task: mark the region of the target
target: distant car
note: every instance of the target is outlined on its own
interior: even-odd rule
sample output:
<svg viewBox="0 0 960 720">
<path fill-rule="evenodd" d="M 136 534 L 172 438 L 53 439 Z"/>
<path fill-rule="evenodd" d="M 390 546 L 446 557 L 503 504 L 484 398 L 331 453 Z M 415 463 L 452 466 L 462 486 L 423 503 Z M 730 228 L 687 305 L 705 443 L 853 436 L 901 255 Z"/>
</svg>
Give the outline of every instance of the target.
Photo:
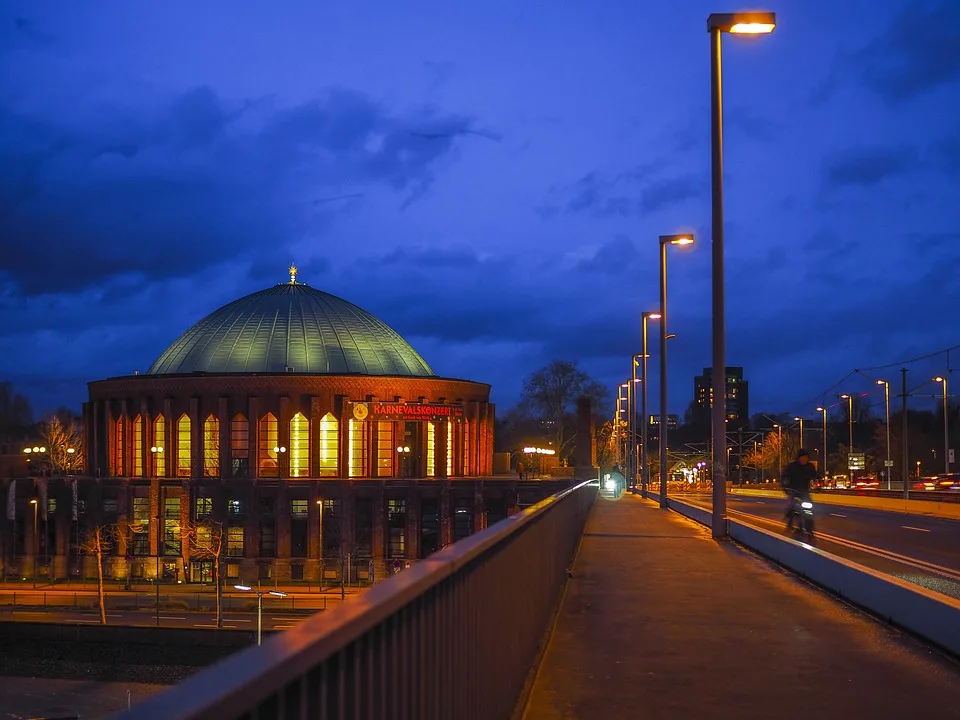
<svg viewBox="0 0 960 720">
<path fill-rule="evenodd" d="M 943 491 L 960 491 L 960 473 L 943 473 L 936 476 L 936 489 Z"/>
<path fill-rule="evenodd" d="M 914 482 L 912 488 L 913 490 L 928 491 L 933 491 L 938 489 L 938 477 L 925 477 Z"/>
<path fill-rule="evenodd" d="M 878 489 L 880 485 L 879 479 L 873 476 L 859 476 L 854 479 L 853 486 L 856 489 L 869 490 Z"/>
</svg>

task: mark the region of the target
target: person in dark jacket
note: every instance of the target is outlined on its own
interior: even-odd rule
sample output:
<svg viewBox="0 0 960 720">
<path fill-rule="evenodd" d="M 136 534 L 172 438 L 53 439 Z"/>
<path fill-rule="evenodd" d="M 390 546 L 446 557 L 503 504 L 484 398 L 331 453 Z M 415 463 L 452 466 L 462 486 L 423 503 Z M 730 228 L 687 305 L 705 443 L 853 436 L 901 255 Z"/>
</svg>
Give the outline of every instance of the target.
<svg viewBox="0 0 960 720">
<path fill-rule="evenodd" d="M 792 531 L 795 513 L 794 502 L 798 496 L 801 500 L 809 499 L 811 484 L 819 477 L 816 469 L 809 461 L 809 453 L 804 449 L 800 449 L 795 461 L 786 466 L 780 478 L 781 484 L 788 497 L 788 502 L 785 514 L 788 529 Z"/>
</svg>

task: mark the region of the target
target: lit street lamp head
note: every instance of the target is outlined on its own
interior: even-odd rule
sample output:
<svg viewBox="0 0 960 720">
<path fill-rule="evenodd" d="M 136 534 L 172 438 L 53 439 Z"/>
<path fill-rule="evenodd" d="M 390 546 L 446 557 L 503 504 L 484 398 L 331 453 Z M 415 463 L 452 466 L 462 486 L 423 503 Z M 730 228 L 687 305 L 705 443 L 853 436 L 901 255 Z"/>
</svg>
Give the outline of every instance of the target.
<svg viewBox="0 0 960 720">
<path fill-rule="evenodd" d="M 248 591 L 252 590 L 252 587 L 246 585 L 242 585 L 238 584 L 234 585 L 235 589 L 243 591 Z"/>
<path fill-rule="evenodd" d="M 647 311 L 643 313 L 643 318 L 654 320 L 659 320 L 662 316 L 659 311 Z"/>
<path fill-rule="evenodd" d="M 716 13 L 709 15 L 707 23 L 708 32 L 718 31 L 734 34 L 755 35 L 772 33 L 776 26 L 775 12 L 739 12 L 737 13 Z"/>
<path fill-rule="evenodd" d="M 659 236 L 659 241 L 662 246 L 667 244 L 685 246 L 694 244 L 694 238 L 692 234 L 682 234 L 676 235 L 663 235 Z"/>
<path fill-rule="evenodd" d="M 819 412 L 826 412 L 826 409 L 823 407 L 818 407 L 815 409 Z"/>
<path fill-rule="evenodd" d="M 942 383 L 946 381 L 945 380 L 942 376 L 938 376 L 934 378 L 934 382 Z"/>
</svg>

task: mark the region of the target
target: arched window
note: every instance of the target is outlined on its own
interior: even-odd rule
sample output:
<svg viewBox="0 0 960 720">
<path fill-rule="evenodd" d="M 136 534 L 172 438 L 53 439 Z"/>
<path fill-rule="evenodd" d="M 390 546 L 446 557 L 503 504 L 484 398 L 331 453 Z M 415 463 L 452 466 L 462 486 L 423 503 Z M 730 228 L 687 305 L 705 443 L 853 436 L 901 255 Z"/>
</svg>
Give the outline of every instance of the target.
<svg viewBox="0 0 960 720">
<path fill-rule="evenodd" d="M 166 477 L 165 427 L 165 417 L 161 414 L 156 417 L 154 421 L 154 439 L 151 448 L 151 453 L 153 457 L 153 471 L 155 477 Z"/>
<path fill-rule="evenodd" d="M 123 422 L 123 418 L 118 418 L 115 425 L 115 437 L 114 448 L 115 452 L 114 461 L 114 475 L 119 476 L 123 476 L 124 443 Z"/>
<path fill-rule="evenodd" d="M 339 435 L 338 421 L 334 415 L 328 412 L 320 419 L 319 436 L 319 470 L 320 476 L 334 477 L 338 475 L 338 465 Z"/>
<path fill-rule="evenodd" d="M 462 475 L 466 476 L 470 475 L 470 422 L 465 420 L 461 424 L 462 434 L 463 432 Z"/>
<path fill-rule="evenodd" d="M 290 445 L 288 449 L 289 459 L 289 477 L 306 477 L 310 476 L 309 459 L 309 423 L 307 419 L 302 413 L 298 412 L 292 418 L 290 422 Z"/>
<path fill-rule="evenodd" d="M 143 425 L 142 417 L 138 413 L 133 422 L 133 451 L 134 455 L 133 460 L 133 476 L 138 477 L 143 477 Z"/>
<path fill-rule="evenodd" d="M 211 413 L 205 420 L 203 428 L 203 441 L 204 475 L 208 477 L 218 477 L 220 474 L 220 430 L 219 421 L 217 417 Z"/>
<path fill-rule="evenodd" d="M 366 450 L 367 446 L 368 422 L 350 419 L 348 429 L 349 434 L 348 461 L 349 477 L 367 477 L 367 455 Z"/>
<path fill-rule="evenodd" d="M 436 443 L 436 423 L 431 421 L 427 423 L 427 445 L 426 468 L 426 477 L 434 477 L 436 473 L 435 461 Z"/>
<path fill-rule="evenodd" d="M 231 450 L 232 474 L 236 477 L 247 477 L 249 473 L 249 424 L 244 415 L 238 413 L 231 419 L 231 434 L 230 438 Z"/>
<path fill-rule="evenodd" d="M 278 444 L 278 424 L 277 419 L 272 413 L 268 413 L 259 420 L 258 475 L 264 477 L 279 477 L 279 470 L 276 448 Z"/>
<path fill-rule="evenodd" d="M 446 455 L 446 465 L 447 477 L 453 477 L 453 464 L 454 432 L 455 425 L 453 424 L 452 420 L 448 418 L 447 421 L 447 432 Z"/>
<path fill-rule="evenodd" d="M 394 475 L 394 459 L 396 454 L 394 440 L 394 423 L 391 421 L 380 421 L 376 423 L 377 437 L 376 441 L 377 451 L 377 475 L 381 477 L 390 477 Z"/>
<path fill-rule="evenodd" d="M 179 419 L 177 425 L 177 477 L 191 477 L 191 422 L 189 417 L 184 413 Z"/>
</svg>

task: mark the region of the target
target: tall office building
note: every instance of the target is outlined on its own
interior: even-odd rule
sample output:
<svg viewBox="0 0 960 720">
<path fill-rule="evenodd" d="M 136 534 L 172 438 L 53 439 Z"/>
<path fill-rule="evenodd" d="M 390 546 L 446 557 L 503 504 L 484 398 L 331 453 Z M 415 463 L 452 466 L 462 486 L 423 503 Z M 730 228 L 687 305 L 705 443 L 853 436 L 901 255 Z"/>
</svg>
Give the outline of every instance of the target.
<svg viewBox="0 0 960 720">
<path fill-rule="evenodd" d="M 726 386 L 725 395 L 727 426 L 731 431 L 746 426 L 749 422 L 748 383 L 744 378 L 742 367 L 727 366 Z M 697 424 L 710 425 L 711 419 L 710 413 L 713 392 L 712 387 L 712 368 L 706 367 L 701 376 L 696 376 L 694 380 L 694 408 Z"/>
</svg>

